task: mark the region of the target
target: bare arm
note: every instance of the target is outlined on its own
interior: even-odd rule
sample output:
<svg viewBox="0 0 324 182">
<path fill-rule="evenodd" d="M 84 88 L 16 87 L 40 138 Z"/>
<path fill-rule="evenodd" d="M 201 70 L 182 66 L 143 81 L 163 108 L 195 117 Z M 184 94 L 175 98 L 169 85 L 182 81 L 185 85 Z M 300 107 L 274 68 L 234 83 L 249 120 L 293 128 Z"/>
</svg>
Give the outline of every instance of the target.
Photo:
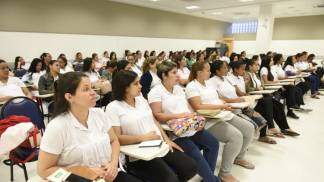
<svg viewBox="0 0 324 182">
<path fill-rule="evenodd" d="M 117 137 L 115 133 L 113 128 L 110 128 L 108 132 L 110 138 L 110 142 L 112 149 L 111 159 L 113 159 L 110 161 L 116 165 L 118 165 L 118 164 L 120 149 L 120 145 Z"/>
<path fill-rule="evenodd" d="M 236 92 L 237 95 L 241 97 L 242 96 L 248 95 L 247 94 L 243 92 L 239 89 L 237 85 L 234 85 Z"/>
<path fill-rule="evenodd" d="M 139 143 L 144 141 L 151 140 L 160 139 L 160 136 L 155 133 L 155 131 L 152 131 L 146 134 L 138 135 L 128 135 L 122 134 L 121 127 L 119 126 L 114 126 L 113 128 L 118 138 L 121 145 L 127 145 Z"/>
<path fill-rule="evenodd" d="M 202 104 L 201 101 L 201 100 L 200 96 L 195 96 L 197 97 L 193 97 L 189 99 L 188 100 L 191 106 L 194 110 L 207 109 L 225 109 L 226 107 L 226 105 L 225 104 L 221 105 L 206 104 Z"/>
<path fill-rule="evenodd" d="M 154 117 L 160 122 L 166 122 L 173 119 L 177 119 L 182 118 L 184 117 L 193 115 L 193 113 L 188 113 L 172 114 L 167 114 L 162 112 L 162 103 L 160 102 L 154 102 L 150 104 L 150 106 L 152 110 Z"/>
</svg>

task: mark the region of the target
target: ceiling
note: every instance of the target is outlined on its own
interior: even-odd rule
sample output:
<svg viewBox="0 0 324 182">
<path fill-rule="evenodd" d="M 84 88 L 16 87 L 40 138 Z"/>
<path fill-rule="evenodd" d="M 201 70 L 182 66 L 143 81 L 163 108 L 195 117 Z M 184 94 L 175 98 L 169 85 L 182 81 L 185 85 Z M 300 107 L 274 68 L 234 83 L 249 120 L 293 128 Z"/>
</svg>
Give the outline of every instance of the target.
<svg viewBox="0 0 324 182">
<path fill-rule="evenodd" d="M 224 21 L 231 22 L 251 20 L 255 20 L 258 18 L 260 5 L 272 5 L 273 9 L 273 13 L 275 18 L 280 17 L 289 17 L 300 16 L 317 15 L 324 14 L 324 0 L 110 0 L 116 2 L 157 9 L 195 16 L 211 19 Z M 185 9 L 189 6 L 197 6 L 200 8 L 192 9 Z M 323 8 L 318 8 L 317 5 L 323 5 Z"/>
</svg>

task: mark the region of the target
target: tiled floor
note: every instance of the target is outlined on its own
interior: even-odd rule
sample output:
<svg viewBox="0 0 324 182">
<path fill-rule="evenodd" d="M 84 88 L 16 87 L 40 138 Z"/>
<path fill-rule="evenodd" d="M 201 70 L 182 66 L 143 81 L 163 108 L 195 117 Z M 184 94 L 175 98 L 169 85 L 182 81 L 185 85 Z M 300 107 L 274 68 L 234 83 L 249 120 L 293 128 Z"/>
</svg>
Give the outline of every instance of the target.
<svg viewBox="0 0 324 182">
<path fill-rule="evenodd" d="M 251 161 L 256 165 L 256 169 L 252 171 L 235 166 L 232 173 L 242 182 L 324 182 L 324 110 L 324 97 L 322 96 L 320 100 L 315 100 L 311 99 L 307 96 L 306 101 L 307 105 L 306 107 L 314 109 L 310 114 L 301 113 L 297 113 L 301 118 L 298 120 L 289 119 L 289 123 L 292 128 L 301 133 L 301 136 L 297 138 L 288 137 L 285 139 L 276 139 L 278 143 L 277 145 L 269 145 L 254 141 L 250 147 L 248 152 L 246 158 Z M 9 168 L 1 163 L 0 166 L 0 182 L 9 182 Z M 15 169 L 15 181 L 20 182 L 24 181 L 22 170 L 17 167 Z M 27 166 L 30 176 L 36 175 L 36 164 L 32 163 Z M 195 177 L 192 181 L 194 182 L 199 181 L 199 177 Z M 219 157 L 218 166 L 221 159 Z"/>
</svg>

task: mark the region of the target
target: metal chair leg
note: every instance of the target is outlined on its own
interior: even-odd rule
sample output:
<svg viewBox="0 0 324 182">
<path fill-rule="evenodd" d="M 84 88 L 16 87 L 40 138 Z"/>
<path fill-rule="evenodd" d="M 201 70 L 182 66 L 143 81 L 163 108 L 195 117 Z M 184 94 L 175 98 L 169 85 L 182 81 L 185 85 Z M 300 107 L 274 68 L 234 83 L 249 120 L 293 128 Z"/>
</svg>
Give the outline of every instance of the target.
<svg viewBox="0 0 324 182">
<path fill-rule="evenodd" d="M 22 167 L 24 171 L 24 175 L 26 182 L 28 181 L 28 175 L 27 171 L 26 166 L 25 164 L 22 164 Z"/>
<path fill-rule="evenodd" d="M 11 181 L 14 181 L 14 166 L 13 161 L 10 160 L 10 177 Z"/>
</svg>

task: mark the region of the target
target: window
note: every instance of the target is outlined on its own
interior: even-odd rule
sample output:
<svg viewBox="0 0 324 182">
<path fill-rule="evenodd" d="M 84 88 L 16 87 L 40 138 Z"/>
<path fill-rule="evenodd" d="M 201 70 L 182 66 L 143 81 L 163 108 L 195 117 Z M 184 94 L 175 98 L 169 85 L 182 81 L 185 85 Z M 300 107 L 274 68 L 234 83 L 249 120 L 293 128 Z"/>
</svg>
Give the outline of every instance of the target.
<svg viewBox="0 0 324 182">
<path fill-rule="evenodd" d="M 258 22 L 256 21 L 251 21 L 247 22 L 236 22 L 232 23 L 232 24 L 230 28 L 231 34 L 249 33 L 256 33 L 257 31 L 258 26 Z"/>
</svg>

